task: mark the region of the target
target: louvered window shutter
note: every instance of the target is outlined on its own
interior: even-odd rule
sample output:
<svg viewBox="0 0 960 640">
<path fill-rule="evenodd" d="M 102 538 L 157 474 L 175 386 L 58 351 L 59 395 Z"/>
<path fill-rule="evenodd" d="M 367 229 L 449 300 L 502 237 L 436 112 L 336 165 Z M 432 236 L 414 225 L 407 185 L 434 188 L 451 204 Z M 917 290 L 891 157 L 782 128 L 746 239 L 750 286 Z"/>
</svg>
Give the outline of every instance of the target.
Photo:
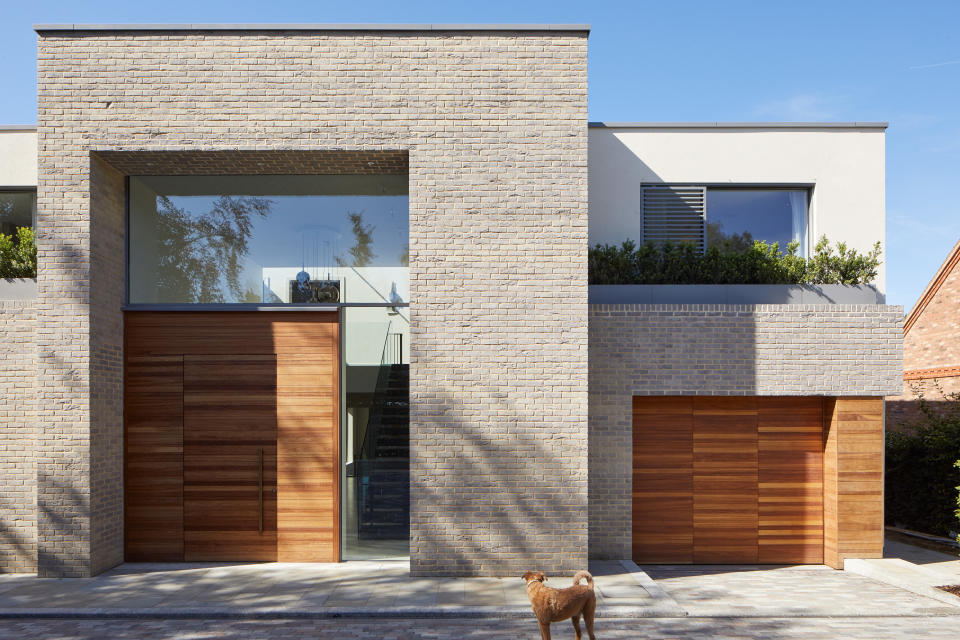
<svg viewBox="0 0 960 640">
<path fill-rule="evenodd" d="M 693 186 L 645 185 L 641 189 L 641 215 L 642 223 L 641 235 L 644 242 L 660 243 L 669 242 L 677 243 L 684 242 L 694 243 L 702 254 L 705 247 L 706 225 L 705 215 L 706 209 L 706 187 Z"/>
</svg>

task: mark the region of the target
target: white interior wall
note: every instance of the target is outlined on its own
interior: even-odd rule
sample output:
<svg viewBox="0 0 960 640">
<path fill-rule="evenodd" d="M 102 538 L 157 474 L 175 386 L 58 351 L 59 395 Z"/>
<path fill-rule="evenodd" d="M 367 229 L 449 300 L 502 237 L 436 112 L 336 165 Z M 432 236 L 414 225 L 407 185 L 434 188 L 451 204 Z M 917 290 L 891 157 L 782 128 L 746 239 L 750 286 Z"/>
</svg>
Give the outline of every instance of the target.
<svg viewBox="0 0 960 640">
<path fill-rule="evenodd" d="M 639 187 L 644 183 L 813 185 L 810 204 L 810 237 L 814 244 L 824 233 L 832 242 L 843 241 L 860 251 L 868 251 L 877 240 L 885 250 L 885 136 L 882 128 L 813 128 L 791 129 L 754 127 L 746 128 L 653 128 L 625 127 L 589 128 L 589 245 L 601 243 L 619 244 L 628 237 L 639 241 L 640 217 Z M 875 285 L 885 291 L 885 267 L 881 265 Z"/>
</svg>

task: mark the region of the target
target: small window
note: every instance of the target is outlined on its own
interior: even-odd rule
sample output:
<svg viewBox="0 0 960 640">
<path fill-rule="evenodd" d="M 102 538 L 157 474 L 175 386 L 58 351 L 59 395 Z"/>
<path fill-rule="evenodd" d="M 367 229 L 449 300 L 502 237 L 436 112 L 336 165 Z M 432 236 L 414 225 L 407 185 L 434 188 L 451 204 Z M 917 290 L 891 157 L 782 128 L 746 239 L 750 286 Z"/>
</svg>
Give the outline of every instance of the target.
<svg viewBox="0 0 960 640">
<path fill-rule="evenodd" d="M 36 192 L 32 190 L 0 191 L 0 233 L 7 235 L 16 235 L 16 228 L 23 227 L 33 228 L 35 224 L 36 212 Z"/>
<path fill-rule="evenodd" d="M 694 242 L 701 251 L 712 246 L 728 251 L 745 251 L 756 240 L 779 244 L 781 251 L 785 251 L 789 242 L 799 243 L 798 255 L 807 256 L 808 193 L 807 189 L 649 185 L 642 187 L 642 235 L 644 242 Z"/>
</svg>

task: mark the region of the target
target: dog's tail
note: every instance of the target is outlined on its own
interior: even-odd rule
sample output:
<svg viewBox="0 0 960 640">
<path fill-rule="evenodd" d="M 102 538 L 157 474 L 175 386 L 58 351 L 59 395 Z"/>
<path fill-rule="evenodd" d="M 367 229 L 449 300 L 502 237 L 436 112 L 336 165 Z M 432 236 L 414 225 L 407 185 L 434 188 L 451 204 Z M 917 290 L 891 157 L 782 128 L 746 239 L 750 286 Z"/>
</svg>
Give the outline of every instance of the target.
<svg viewBox="0 0 960 640">
<path fill-rule="evenodd" d="M 584 570 L 579 570 L 581 571 L 577 571 L 573 578 L 573 585 L 576 586 L 580 584 L 581 579 L 585 579 L 587 582 L 587 586 L 591 589 L 593 589 L 594 585 L 593 577 L 589 572 Z"/>
</svg>

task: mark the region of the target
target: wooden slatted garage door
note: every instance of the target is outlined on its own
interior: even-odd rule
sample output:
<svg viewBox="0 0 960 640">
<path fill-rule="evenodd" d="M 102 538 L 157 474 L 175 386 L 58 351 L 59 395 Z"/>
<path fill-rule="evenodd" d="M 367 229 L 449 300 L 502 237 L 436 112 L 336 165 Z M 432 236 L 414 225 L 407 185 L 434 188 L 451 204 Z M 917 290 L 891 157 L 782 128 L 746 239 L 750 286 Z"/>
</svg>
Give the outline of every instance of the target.
<svg viewBox="0 0 960 640">
<path fill-rule="evenodd" d="M 822 563 L 824 538 L 823 515 L 823 402 L 821 398 L 773 397 L 742 398 L 722 397 L 635 397 L 633 411 L 633 559 L 640 563 Z"/>
</svg>

